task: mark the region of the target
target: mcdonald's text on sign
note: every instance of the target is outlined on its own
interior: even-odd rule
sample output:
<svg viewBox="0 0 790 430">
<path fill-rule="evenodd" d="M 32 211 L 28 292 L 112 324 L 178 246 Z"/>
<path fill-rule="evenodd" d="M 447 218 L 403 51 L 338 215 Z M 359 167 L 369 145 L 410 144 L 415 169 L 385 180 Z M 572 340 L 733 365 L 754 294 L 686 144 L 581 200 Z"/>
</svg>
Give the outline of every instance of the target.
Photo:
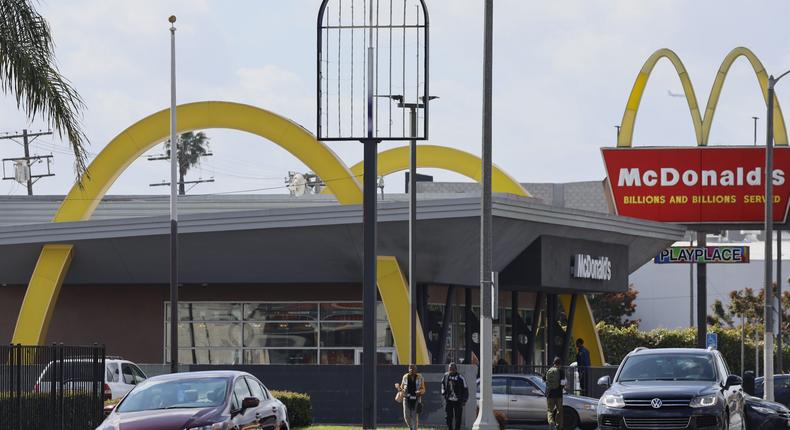
<svg viewBox="0 0 790 430">
<path fill-rule="evenodd" d="M 690 224 L 724 223 L 731 224 L 763 223 L 765 198 L 765 152 L 763 147 L 695 147 L 689 148 L 675 147 L 645 148 L 603 148 L 602 152 L 611 189 L 613 201 L 618 215 L 657 221 Z M 782 222 L 786 219 L 790 194 L 790 148 L 783 147 L 774 149 L 774 170 L 771 178 L 774 188 L 774 221 Z"/>
<path fill-rule="evenodd" d="M 662 251 L 654 259 L 654 263 L 659 264 L 682 263 L 698 263 L 713 264 L 724 263 L 728 264 L 737 263 L 749 263 L 749 246 L 707 246 L 705 247 L 671 247 Z"/>
</svg>

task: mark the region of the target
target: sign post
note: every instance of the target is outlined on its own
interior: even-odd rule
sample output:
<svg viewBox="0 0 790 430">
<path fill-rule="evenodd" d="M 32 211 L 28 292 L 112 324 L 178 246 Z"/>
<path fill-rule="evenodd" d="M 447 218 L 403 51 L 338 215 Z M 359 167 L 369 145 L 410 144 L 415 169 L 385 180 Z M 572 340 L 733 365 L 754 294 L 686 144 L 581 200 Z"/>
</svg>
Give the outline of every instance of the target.
<svg viewBox="0 0 790 430">
<path fill-rule="evenodd" d="M 376 386 L 377 340 L 376 318 L 377 300 L 377 198 L 376 191 L 378 175 L 377 162 L 377 146 L 383 141 L 428 140 L 429 99 L 429 23 L 425 0 L 411 0 L 411 8 L 404 0 L 402 12 L 394 10 L 392 2 L 386 5 L 372 0 L 322 0 L 317 17 L 316 62 L 316 134 L 320 141 L 359 141 L 363 143 L 363 256 L 362 260 L 363 336 L 363 377 L 360 381 L 362 394 L 362 427 L 367 430 L 376 428 L 377 394 Z M 419 124 L 414 120 L 408 134 L 406 115 L 393 115 L 391 103 L 379 97 L 382 92 L 393 94 L 393 84 L 402 90 L 404 99 L 423 101 L 423 121 Z M 415 299 L 412 290 L 411 303 Z M 327 182 L 332 178 L 321 178 Z"/>
</svg>

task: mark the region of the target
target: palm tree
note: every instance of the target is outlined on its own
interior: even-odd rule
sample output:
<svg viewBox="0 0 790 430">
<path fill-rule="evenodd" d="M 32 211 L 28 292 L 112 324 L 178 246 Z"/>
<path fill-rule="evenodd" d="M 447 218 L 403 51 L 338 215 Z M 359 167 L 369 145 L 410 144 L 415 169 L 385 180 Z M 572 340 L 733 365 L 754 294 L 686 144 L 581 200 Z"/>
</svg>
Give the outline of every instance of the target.
<svg viewBox="0 0 790 430">
<path fill-rule="evenodd" d="M 202 157 L 209 153 L 209 149 L 208 144 L 210 139 L 202 132 L 195 133 L 190 131 L 182 134 L 179 137 L 180 144 L 178 154 L 179 186 L 179 195 L 185 195 L 185 189 L 184 178 L 189 169 L 199 164 Z M 168 157 L 170 156 L 170 140 L 165 142 L 165 150 Z"/>
<path fill-rule="evenodd" d="M 4 94 L 14 93 L 16 99 L 17 107 L 22 109 L 29 118 L 39 116 L 57 131 L 60 138 L 67 137 L 75 158 L 75 167 L 78 181 L 86 167 L 85 145 L 88 141 L 80 124 L 80 112 L 85 106 L 79 94 L 59 72 L 55 62 L 54 45 L 48 23 L 33 7 L 31 0 L 0 0 L 0 87 Z"/>
</svg>

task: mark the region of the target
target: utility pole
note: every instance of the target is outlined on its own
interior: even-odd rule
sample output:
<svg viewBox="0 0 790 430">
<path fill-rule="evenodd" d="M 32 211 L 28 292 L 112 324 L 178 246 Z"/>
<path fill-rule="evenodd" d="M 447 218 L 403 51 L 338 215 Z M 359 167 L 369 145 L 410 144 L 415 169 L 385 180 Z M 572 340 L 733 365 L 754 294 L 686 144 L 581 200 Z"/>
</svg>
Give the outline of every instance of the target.
<svg viewBox="0 0 790 430">
<path fill-rule="evenodd" d="M 43 177 L 54 176 L 51 172 L 51 165 L 52 155 L 30 157 L 29 146 L 37 137 L 48 135 L 52 135 L 52 131 L 29 133 L 27 129 L 24 129 L 21 134 L 6 135 L 0 136 L 0 139 L 12 139 L 22 138 L 22 144 L 24 151 L 24 157 L 3 159 L 3 170 L 4 174 L 2 179 L 7 180 L 18 180 L 20 179 L 17 175 L 9 176 L 5 173 L 5 162 L 10 161 L 18 165 L 21 163 L 25 168 L 25 174 L 26 180 L 22 181 L 26 184 L 28 197 L 33 195 L 33 184 L 39 179 Z M 47 165 L 47 174 L 33 175 L 31 171 L 31 165 L 39 162 L 46 159 Z"/>
<path fill-rule="evenodd" d="M 196 180 L 186 181 L 185 177 L 188 166 L 181 166 L 181 158 L 178 159 L 178 195 L 185 195 L 187 191 L 186 186 L 187 185 L 191 184 L 190 190 L 198 184 L 203 183 L 215 182 L 214 178 L 212 177 L 208 179 L 199 178 Z M 170 154 L 161 154 L 147 157 L 147 161 L 170 160 Z M 163 180 L 162 182 L 149 184 L 150 187 L 161 186 L 166 186 L 171 184 Z M 213 156 L 213 152 L 207 152 L 199 156 L 203 157 L 208 156 Z M 182 156 L 185 149 L 182 142 L 180 148 Z M 172 143 L 169 147 L 173 148 Z"/>
<path fill-rule="evenodd" d="M 492 302 L 492 184 L 492 110 L 493 41 L 493 0 L 484 0 L 484 37 L 482 125 L 482 175 L 480 249 L 480 329 L 479 334 L 480 356 L 480 394 L 479 413 L 473 425 L 473 430 L 494 430 L 499 428 L 493 413 L 492 368 L 492 340 L 493 335 L 492 322 L 493 315 Z"/>
</svg>

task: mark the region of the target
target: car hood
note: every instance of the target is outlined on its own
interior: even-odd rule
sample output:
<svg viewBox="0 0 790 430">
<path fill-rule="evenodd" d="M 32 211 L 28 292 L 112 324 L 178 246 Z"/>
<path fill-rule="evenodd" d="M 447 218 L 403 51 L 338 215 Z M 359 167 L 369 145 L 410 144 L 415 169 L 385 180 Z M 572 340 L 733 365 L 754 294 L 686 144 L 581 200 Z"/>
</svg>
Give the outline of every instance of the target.
<svg viewBox="0 0 790 430">
<path fill-rule="evenodd" d="M 717 383 L 710 381 L 636 381 L 632 382 L 618 382 L 611 387 L 608 394 L 617 394 L 621 395 L 626 399 L 679 398 L 693 397 L 705 394 L 710 394 L 716 391 Z"/>
<path fill-rule="evenodd" d="M 109 416 L 98 430 L 162 430 L 181 429 L 212 423 L 211 418 L 218 418 L 217 408 L 185 408 L 183 409 L 172 409 L 114 413 Z"/>
<path fill-rule="evenodd" d="M 747 406 L 756 406 L 770 409 L 781 413 L 790 412 L 787 407 L 779 403 L 765 400 L 761 398 L 748 395 L 747 394 L 744 398 Z"/>
<path fill-rule="evenodd" d="M 580 404 L 593 404 L 597 405 L 599 399 L 583 396 L 564 394 L 563 399 L 565 403 L 570 404 L 570 402 L 574 402 Z"/>
</svg>

